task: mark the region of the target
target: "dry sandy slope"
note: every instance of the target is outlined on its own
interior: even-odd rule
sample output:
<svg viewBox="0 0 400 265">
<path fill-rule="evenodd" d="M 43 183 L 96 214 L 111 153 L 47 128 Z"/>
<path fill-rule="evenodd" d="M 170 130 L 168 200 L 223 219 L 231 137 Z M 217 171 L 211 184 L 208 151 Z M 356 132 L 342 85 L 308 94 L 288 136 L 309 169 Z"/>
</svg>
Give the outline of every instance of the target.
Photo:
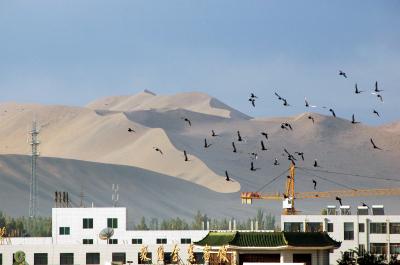
<svg viewBox="0 0 400 265">
<path fill-rule="evenodd" d="M 40 150 L 42 156 L 64 158 L 140 167 L 146 169 L 187 180 L 219 192 L 234 192 L 240 190 L 240 184 L 236 182 L 225 183 L 225 177 L 210 170 L 201 160 L 190 154 L 190 161 L 185 163 L 183 159 L 183 152 L 174 147 L 163 130 L 141 126 L 127 119 L 123 113 L 112 113 L 108 115 L 100 115 L 89 109 L 58 106 L 23 105 L 13 104 L 3 104 L 0 108 L 1 118 L 0 137 L 0 154 L 29 154 L 29 146 L 26 141 L 28 126 L 34 115 L 42 125 L 40 137 L 41 143 Z M 162 156 L 152 148 L 156 145 L 166 154 Z M 127 127 L 134 127 L 137 133 L 127 133 Z"/>
</svg>

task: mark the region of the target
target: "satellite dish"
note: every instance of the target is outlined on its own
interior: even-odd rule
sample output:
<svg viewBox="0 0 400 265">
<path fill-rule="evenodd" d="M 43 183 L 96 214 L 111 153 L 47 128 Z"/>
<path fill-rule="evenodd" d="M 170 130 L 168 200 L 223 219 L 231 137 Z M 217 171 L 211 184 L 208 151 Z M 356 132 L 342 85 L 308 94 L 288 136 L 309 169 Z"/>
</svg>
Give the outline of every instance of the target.
<svg viewBox="0 0 400 265">
<path fill-rule="evenodd" d="M 114 234 L 114 230 L 111 228 L 106 228 L 102 230 L 101 231 L 99 234 L 99 238 L 102 240 L 106 240 L 110 239 L 113 235 Z"/>
</svg>

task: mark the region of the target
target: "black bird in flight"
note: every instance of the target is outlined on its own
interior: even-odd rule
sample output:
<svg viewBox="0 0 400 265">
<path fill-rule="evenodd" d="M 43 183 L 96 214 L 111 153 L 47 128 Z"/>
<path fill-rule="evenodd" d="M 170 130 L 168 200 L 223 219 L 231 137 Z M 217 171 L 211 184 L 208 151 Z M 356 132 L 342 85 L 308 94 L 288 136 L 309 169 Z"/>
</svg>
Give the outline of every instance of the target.
<svg viewBox="0 0 400 265">
<path fill-rule="evenodd" d="M 310 105 L 306 98 L 305 97 L 305 107 L 310 107 L 314 108 L 318 106 Z"/>
<path fill-rule="evenodd" d="M 234 142 L 232 142 L 233 152 L 236 153 L 237 151 L 236 147 Z"/>
<path fill-rule="evenodd" d="M 377 113 L 379 112 L 374 109 L 373 112 L 373 114 L 375 114 L 379 117 L 380 117 L 379 113 Z"/>
<path fill-rule="evenodd" d="M 183 151 L 184 155 L 184 159 L 185 157 L 184 161 L 189 161 L 186 150 Z"/>
<path fill-rule="evenodd" d="M 265 146 L 263 140 L 261 140 L 261 150 L 263 151 L 267 151 L 268 150 Z"/>
<path fill-rule="evenodd" d="M 253 93 L 251 93 L 250 98 L 254 99 L 255 98 L 259 98 Z"/>
<path fill-rule="evenodd" d="M 301 157 L 304 162 L 304 152 L 294 152 Z"/>
<path fill-rule="evenodd" d="M 353 113 L 352 118 L 352 119 L 351 123 L 354 124 L 360 123 L 361 122 L 357 122 L 355 119 L 355 115 Z"/>
<path fill-rule="evenodd" d="M 314 161 L 313 167 L 319 167 L 319 166 L 316 158 Z"/>
<path fill-rule="evenodd" d="M 339 71 L 339 75 L 343 76 L 344 78 L 348 78 L 347 77 L 346 73 L 340 70 Z"/>
<path fill-rule="evenodd" d="M 342 206 L 342 199 L 339 197 L 334 198 L 339 202 L 340 206 Z"/>
<path fill-rule="evenodd" d="M 265 136 L 265 137 L 268 141 L 268 133 L 264 132 L 261 132 L 261 135 Z"/>
<path fill-rule="evenodd" d="M 238 140 L 239 142 L 242 141 L 242 137 L 241 136 L 240 131 L 237 131 Z"/>
<path fill-rule="evenodd" d="M 278 98 L 278 100 L 283 100 L 283 99 L 280 95 L 275 92 L 275 94 Z"/>
<path fill-rule="evenodd" d="M 310 119 L 314 125 L 314 121 L 315 122 L 313 117 L 312 116 L 308 116 L 308 119 Z"/>
<path fill-rule="evenodd" d="M 162 155 L 163 155 L 163 153 L 161 149 L 157 147 L 153 147 L 154 150 L 158 152 Z"/>
<path fill-rule="evenodd" d="M 358 87 L 356 82 L 355 87 L 355 94 L 361 94 L 363 92 L 365 91 L 358 90 Z"/>
<path fill-rule="evenodd" d="M 285 123 L 282 123 L 281 125 L 281 129 L 285 129 L 288 130 L 288 129 L 285 125 Z"/>
<path fill-rule="evenodd" d="M 230 178 L 227 170 L 225 170 L 225 173 L 226 179 L 224 180 L 229 181 L 230 181 Z"/>
<path fill-rule="evenodd" d="M 376 80 L 375 85 L 375 87 L 374 92 L 378 93 L 383 91 L 385 91 L 378 88 L 378 83 Z"/>
<path fill-rule="evenodd" d="M 363 202 L 362 201 L 362 206 L 367 207 L 369 206 Z"/>
<path fill-rule="evenodd" d="M 188 123 L 189 126 L 191 126 L 191 122 L 188 118 L 184 117 L 182 117 L 183 120 Z"/>
<path fill-rule="evenodd" d="M 288 160 L 292 161 L 294 163 L 293 161 L 297 160 L 291 153 L 290 154 L 286 148 L 284 148 L 284 152 L 288 155 Z"/>
<path fill-rule="evenodd" d="M 284 100 L 283 98 L 283 106 L 290 106 L 285 98 Z"/>
<path fill-rule="evenodd" d="M 376 96 L 381 100 L 379 101 L 383 102 L 383 99 L 382 95 L 378 94 Z"/>
<path fill-rule="evenodd" d="M 255 99 L 253 98 L 249 98 L 249 100 L 251 103 L 254 108 L 255 106 Z"/>
<path fill-rule="evenodd" d="M 216 134 L 214 130 L 211 130 L 211 134 L 212 132 L 211 136 L 214 137 L 218 136 L 220 135 Z"/>
<path fill-rule="evenodd" d="M 374 149 L 383 150 L 377 146 L 374 142 L 372 138 L 370 138 L 370 141 L 373 146 Z"/>
<path fill-rule="evenodd" d="M 312 181 L 314 185 L 314 190 L 316 190 L 317 183 L 316 180 L 313 179 Z"/>
<path fill-rule="evenodd" d="M 213 144 L 209 144 L 208 145 L 207 140 L 205 137 L 204 142 L 204 148 L 207 148 L 211 146 Z"/>
<path fill-rule="evenodd" d="M 336 117 L 336 115 L 333 109 L 331 108 L 328 110 L 332 113 L 333 117 Z"/>
<path fill-rule="evenodd" d="M 273 166 L 274 165 L 275 166 L 280 165 L 277 159 L 278 158 L 275 158 Z"/>
<path fill-rule="evenodd" d="M 137 132 L 135 130 L 129 127 L 128 130 L 128 132 L 132 133 L 133 132 Z"/>
</svg>

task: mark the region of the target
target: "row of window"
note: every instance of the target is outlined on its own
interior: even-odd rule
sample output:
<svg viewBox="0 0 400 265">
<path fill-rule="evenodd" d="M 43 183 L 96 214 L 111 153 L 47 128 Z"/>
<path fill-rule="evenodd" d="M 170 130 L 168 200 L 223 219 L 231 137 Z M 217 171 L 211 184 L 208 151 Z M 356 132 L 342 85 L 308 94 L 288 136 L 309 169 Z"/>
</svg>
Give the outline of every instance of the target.
<svg viewBox="0 0 400 265">
<path fill-rule="evenodd" d="M 82 225 L 83 229 L 93 229 L 93 218 L 83 218 Z M 118 219 L 116 218 L 107 218 L 107 228 L 118 228 Z M 70 235 L 70 227 L 60 227 L 59 230 L 59 235 Z"/>
<path fill-rule="evenodd" d="M 60 259 L 60 265 L 71 265 L 75 264 L 74 261 L 74 253 L 60 253 L 59 261 Z M 34 253 L 34 265 L 48 265 L 48 253 Z M 86 264 L 95 265 L 100 264 L 100 253 L 86 253 Z M 113 252 L 112 255 L 112 262 L 122 262 L 123 264 L 128 263 L 135 263 L 132 261 L 126 261 L 126 253 L 122 252 Z M 148 251 L 147 256 L 150 261 L 143 262 L 140 258 L 140 253 L 137 253 L 137 264 L 152 264 L 152 253 Z M 195 252 L 194 255 L 195 259 L 198 264 L 204 264 L 203 256 L 203 252 Z M 173 263 L 172 258 L 171 252 L 166 252 L 164 255 L 165 264 L 169 264 Z M 2 255 L 0 252 L 0 265 L 3 265 L 2 259 Z M 13 264 L 17 264 L 16 263 L 14 256 L 13 254 Z"/>
<path fill-rule="evenodd" d="M 156 244 L 167 244 L 167 239 L 165 238 L 160 238 L 156 239 Z M 132 239 L 132 244 L 140 244 L 140 246 L 143 242 L 144 241 L 140 238 L 136 238 Z M 182 238 L 181 240 L 181 244 L 191 244 L 191 239 L 189 238 Z M 84 244 L 92 244 L 94 243 L 93 239 L 83 239 L 82 242 Z M 118 244 L 118 239 L 109 239 L 108 242 L 108 244 Z"/>
</svg>

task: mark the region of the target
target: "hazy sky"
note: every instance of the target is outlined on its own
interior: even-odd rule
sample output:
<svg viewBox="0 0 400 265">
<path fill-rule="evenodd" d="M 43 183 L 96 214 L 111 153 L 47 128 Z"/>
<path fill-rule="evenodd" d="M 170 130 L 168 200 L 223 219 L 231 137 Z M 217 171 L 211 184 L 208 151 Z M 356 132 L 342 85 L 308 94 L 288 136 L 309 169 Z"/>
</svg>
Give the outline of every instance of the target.
<svg viewBox="0 0 400 265">
<path fill-rule="evenodd" d="M 133 94 L 146 88 L 162 95 L 187 91 L 200 91 L 205 92 L 252 116 L 281 116 L 304 112 L 303 101 L 306 95 L 312 104 L 333 107 L 338 115 L 349 119 L 354 112 L 359 120 L 372 124 L 400 120 L 400 1 L 281 1 L 183 0 L 143 1 L 89 0 L 41 1 L 0 0 L 0 101 L 33 102 L 51 104 L 84 105 L 94 99 L 110 95 Z M 381 103 L 370 93 L 376 80 L 380 82 L 385 103 Z M 292 107 L 285 108 L 275 99 L 274 90 L 287 98 Z M 254 110 L 246 99 L 250 92 L 254 92 L 260 97 Z M 355 82 L 368 93 L 354 95 L 353 91 Z M 382 113 L 381 121 L 372 115 L 373 107 Z M 339 68 L 348 73 L 348 80 L 338 75 Z M 318 112 L 329 113 L 322 109 Z"/>
</svg>

